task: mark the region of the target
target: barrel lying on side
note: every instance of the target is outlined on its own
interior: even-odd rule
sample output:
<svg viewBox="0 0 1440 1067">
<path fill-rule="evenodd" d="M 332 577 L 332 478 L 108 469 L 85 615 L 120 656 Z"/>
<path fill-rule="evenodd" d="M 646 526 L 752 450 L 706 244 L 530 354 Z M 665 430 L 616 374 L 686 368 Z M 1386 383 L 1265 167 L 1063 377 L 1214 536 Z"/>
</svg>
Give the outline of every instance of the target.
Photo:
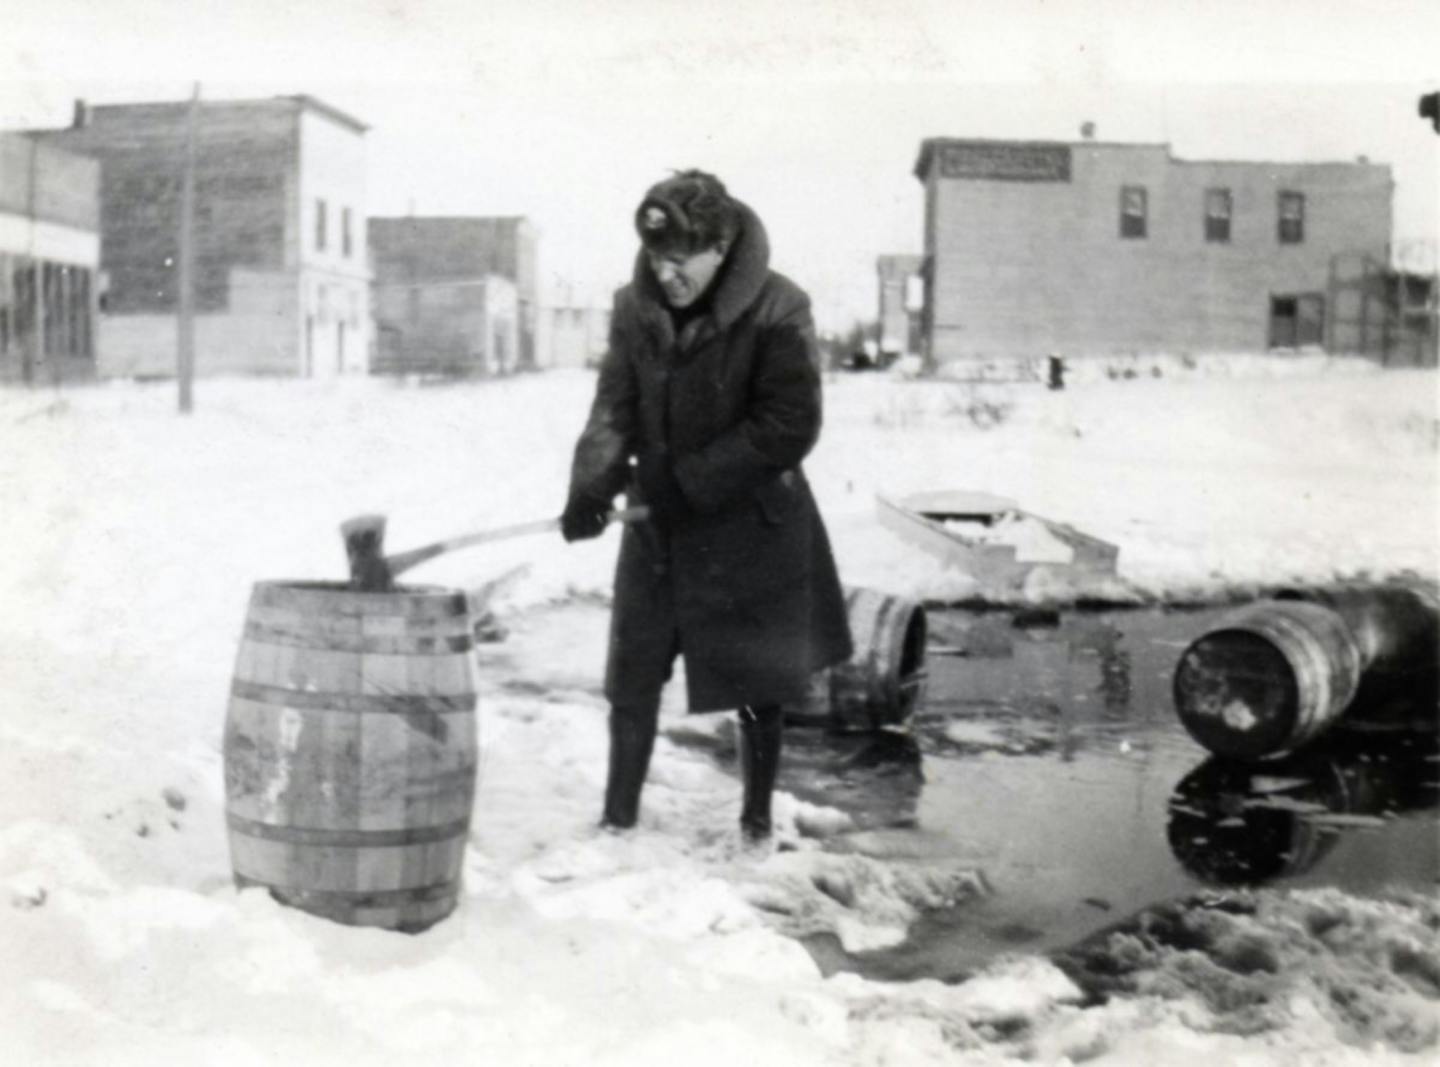
<svg viewBox="0 0 1440 1067">
<path fill-rule="evenodd" d="M 924 691 L 927 620 L 924 607 L 915 601 L 860 587 L 845 587 L 845 599 L 854 648 L 851 659 L 818 675 L 814 703 L 823 706 L 827 725 L 848 729 L 873 729 L 906 721 L 920 701 Z"/>
<path fill-rule="evenodd" d="M 1397 585 L 1345 586 L 1311 593 L 1292 593 L 1238 610 L 1190 645 L 1183 654 L 1173 677 L 1174 700 L 1181 722 L 1197 740 L 1218 755 L 1253 760 L 1288 753 L 1319 736 L 1345 715 L 1359 696 L 1371 702 L 1386 678 L 1408 686 L 1435 676 L 1440 605 L 1428 590 Z"/>
<path fill-rule="evenodd" d="M 448 916 L 457 904 L 474 790 L 477 755 L 475 673 L 469 615 L 463 593 L 415 588 L 382 594 L 358 592 L 330 583 L 260 582 L 252 592 L 226 719 L 224 754 L 230 849 L 237 884 L 266 886 L 283 903 L 344 923 L 414 931 Z"/>
<path fill-rule="evenodd" d="M 1354 639 L 1340 617 L 1326 607 L 1298 601 L 1263 602 L 1241 611 L 1188 646 L 1174 674 L 1175 703 L 1183 726 L 1202 744 L 1215 753 L 1236 758 L 1253 758 L 1288 751 L 1318 735 L 1345 710 L 1358 687 L 1362 663 Z"/>
</svg>

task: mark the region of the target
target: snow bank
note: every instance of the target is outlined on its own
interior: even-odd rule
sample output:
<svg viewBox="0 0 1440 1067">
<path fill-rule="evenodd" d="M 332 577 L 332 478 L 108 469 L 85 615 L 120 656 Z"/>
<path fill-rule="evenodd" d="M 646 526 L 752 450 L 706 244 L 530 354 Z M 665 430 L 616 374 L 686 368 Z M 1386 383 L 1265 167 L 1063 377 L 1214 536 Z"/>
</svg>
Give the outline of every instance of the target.
<svg viewBox="0 0 1440 1067">
<path fill-rule="evenodd" d="M 1132 1004 L 1137 997 L 1163 1002 L 1165 1017 L 1218 1034 L 1273 1040 L 1275 1035 L 1309 1030 L 1315 1051 L 1328 1050 L 1327 1063 L 1354 1060 L 1361 1054 L 1385 1058 L 1432 1053 L 1440 1036 L 1440 903 L 1412 896 L 1386 900 L 1358 900 L 1330 889 L 1295 893 L 1237 893 L 1159 906 L 1067 952 L 1060 964 L 1087 992 Z M 1332 1049 L 1337 1040 L 1346 1051 Z"/>
<path fill-rule="evenodd" d="M 1211 599 L 1287 584 L 1302 585 L 1411 572 L 1433 577 L 1439 569 L 1434 525 L 1440 433 L 1433 371 L 1382 372 L 1366 361 L 1301 358 L 1286 360 L 1200 362 L 1193 374 L 1081 381 L 1058 392 L 1031 385 L 838 380 L 828 393 L 830 429 L 809 469 L 821 496 L 847 579 L 907 595 L 964 600 L 977 592 L 966 576 L 874 534 L 873 497 L 960 487 L 1010 497 L 1027 511 L 1064 522 L 1119 546 L 1119 580 L 1076 587 L 1038 578 L 1015 598 L 1032 604 L 1091 596 L 1118 600 Z"/>
</svg>

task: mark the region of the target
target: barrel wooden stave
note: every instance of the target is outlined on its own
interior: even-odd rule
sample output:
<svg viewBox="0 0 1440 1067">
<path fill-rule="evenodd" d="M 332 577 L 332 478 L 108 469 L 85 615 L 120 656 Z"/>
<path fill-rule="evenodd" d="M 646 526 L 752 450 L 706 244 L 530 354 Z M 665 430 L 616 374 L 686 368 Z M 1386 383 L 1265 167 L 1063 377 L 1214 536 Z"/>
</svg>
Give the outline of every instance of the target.
<svg viewBox="0 0 1440 1067">
<path fill-rule="evenodd" d="M 473 797 L 477 748 L 474 675 L 468 612 L 463 596 L 436 590 L 370 594 L 315 584 L 261 583 L 254 590 L 237 662 L 226 726 L 225 765 L 232 864 L 239 884 L 267 886 L 280 900 L 342 922 L 413 930 L 438 920 L 455 907 Z"/>
<path fill-rule="evenodd" d="M 324 711 L 263 704 L 232 697 L 228 764 L 229 814 L 256 823 L 379 830 L 414 826 L 418 818 L 451 822 L 468 816 L 472 798 L 476 733 L 473 713 L 433 714 L 413 722 L 399 714 Z M 415 744 L 410 734 L 420 731 L 440 742 L 432 747 Z"/>
</svg>

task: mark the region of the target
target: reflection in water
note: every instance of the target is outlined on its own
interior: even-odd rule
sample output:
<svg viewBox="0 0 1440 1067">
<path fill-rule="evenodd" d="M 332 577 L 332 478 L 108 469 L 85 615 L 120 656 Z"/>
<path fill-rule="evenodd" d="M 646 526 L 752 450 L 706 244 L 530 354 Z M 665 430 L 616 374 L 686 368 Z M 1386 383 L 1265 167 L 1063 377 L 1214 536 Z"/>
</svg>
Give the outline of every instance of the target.
<svg viewBox="0 0 1440 1067">
<path fill-rule="evenodd" d="M 867 754 L 866 738 L 788 731 L 783 787 L 805 799 L 842 808 L 863 827 L 915 824 L 916 833 L 862 835 L 834 845 L 924 861 L 966 862 L 982 869 L 995 892 L 963 909 L 924 916 L 904 944 L 847 957 L 837 949 L 829 964 L 882 978 L 961 975 L 1024 940 L 1027 951 L 1048 951 L 1076 941 L 1120 915 L 1193 892 L 1205 884 L 1255 883 L 1308 870 L 1303 883 L 1366 892 L 1384 886 L 1426 887 L 1435 885 L 1434 852 L 1426 838 L 1438 809 L 1436 739 L 1399 732 L 1397 724 L 1434 717 L 1435 701 L 1406 715 L 1394 702 L 1417 689 L 1410 678 L 1346 718 L 1355 724 L 1335 734 L 1344 742 L 1255 767 L 1209 758 L 1181 726 L 1174 712 L 1172 681 L 1181 653 L 1230 609 L 1223 607 L 1187 611 L 1141 610 L 1105 614 L 930 611 L 929 688 L 909 727 L 915 742 L 897 734 Z"/>
<path fill-rule="evenodd" d="M 1204 761 L 1181 780 L 1170 799 L 1167 834 L 1173 854 L 1189 872 L 1209 883 L 1224 885 L 1252 885 L 1309 871 L 1331 850 L 1342 835 L 1357 828 L 1379 826 L 1395 815 L 1433 810 L 1440 806 L 1436 777 L 1440 746 L 1434 733 L 1401 733 L 1367 737 L 1341 733 L 1285 758 L 1260 764 L 1237 763 L 1216 756 Z"/>
<path fill-rule="evenodd" d="M 1097 688 L 1101 696 L 1107 717 L 1122 720 L 1128 715 L 1132 691 L 1130 654 L 1119 645 L 1119 632 L 1107 626 L 1104 631 L 1108 637 L 1098 650 L 1100 678 Z"/>
<path fill-rule="evenodd" d="M 932 650 L 930 693 L 914 722 L 931 752 L 948 756 L 1057 754 L 1062 760 L 1073 760 L 1105 725 L 1116 726 L 1131 722 L 1137 703 L 1131 655 L 1121 631 L 1106 618 L 1077 614 L 931 613 L 932 638 L 941 646 L 937 656 Z"/>
<path fill-rule="evenodd" d="M 916 812 L 924 781 L 921 752 L 914 738 L 907 733 L 887 730 L 859 735 L 816 730 L 792 729 L 786 731 L 779 786 L 811 804 L 830 806 L 846 812 L 861 828 L 906 827 L 916 824 Z"/>
</svg>

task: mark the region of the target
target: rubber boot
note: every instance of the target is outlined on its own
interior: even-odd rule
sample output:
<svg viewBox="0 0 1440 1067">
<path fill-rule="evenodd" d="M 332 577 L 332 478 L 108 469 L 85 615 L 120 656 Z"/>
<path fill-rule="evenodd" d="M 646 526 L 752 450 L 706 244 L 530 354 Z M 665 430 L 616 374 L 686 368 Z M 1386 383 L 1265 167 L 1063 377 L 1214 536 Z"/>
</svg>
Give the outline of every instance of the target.
<svg viewBox="0 0 1440 1067">
<path fill-rule="evenodd" d="M 633 827 L 638 819 L 640 798 L 657 730 L 657 713 L 647 713 L 645 709 L 612 708 L 609 717 L 610 742 L 608 773 L 601 827 L 624 829 Z"/>
<path fill-rule="evenodd" d="M 739 750 L 743 784 L 743 797 L 740 821 L 742 835 L 747 841 L 758 842 L 767 838 L 772 834 L 771 800 L 779 768 L 783 727 L 782 708 L 773 706 L 741 707 L 739 714 Z"/>
</svg>

